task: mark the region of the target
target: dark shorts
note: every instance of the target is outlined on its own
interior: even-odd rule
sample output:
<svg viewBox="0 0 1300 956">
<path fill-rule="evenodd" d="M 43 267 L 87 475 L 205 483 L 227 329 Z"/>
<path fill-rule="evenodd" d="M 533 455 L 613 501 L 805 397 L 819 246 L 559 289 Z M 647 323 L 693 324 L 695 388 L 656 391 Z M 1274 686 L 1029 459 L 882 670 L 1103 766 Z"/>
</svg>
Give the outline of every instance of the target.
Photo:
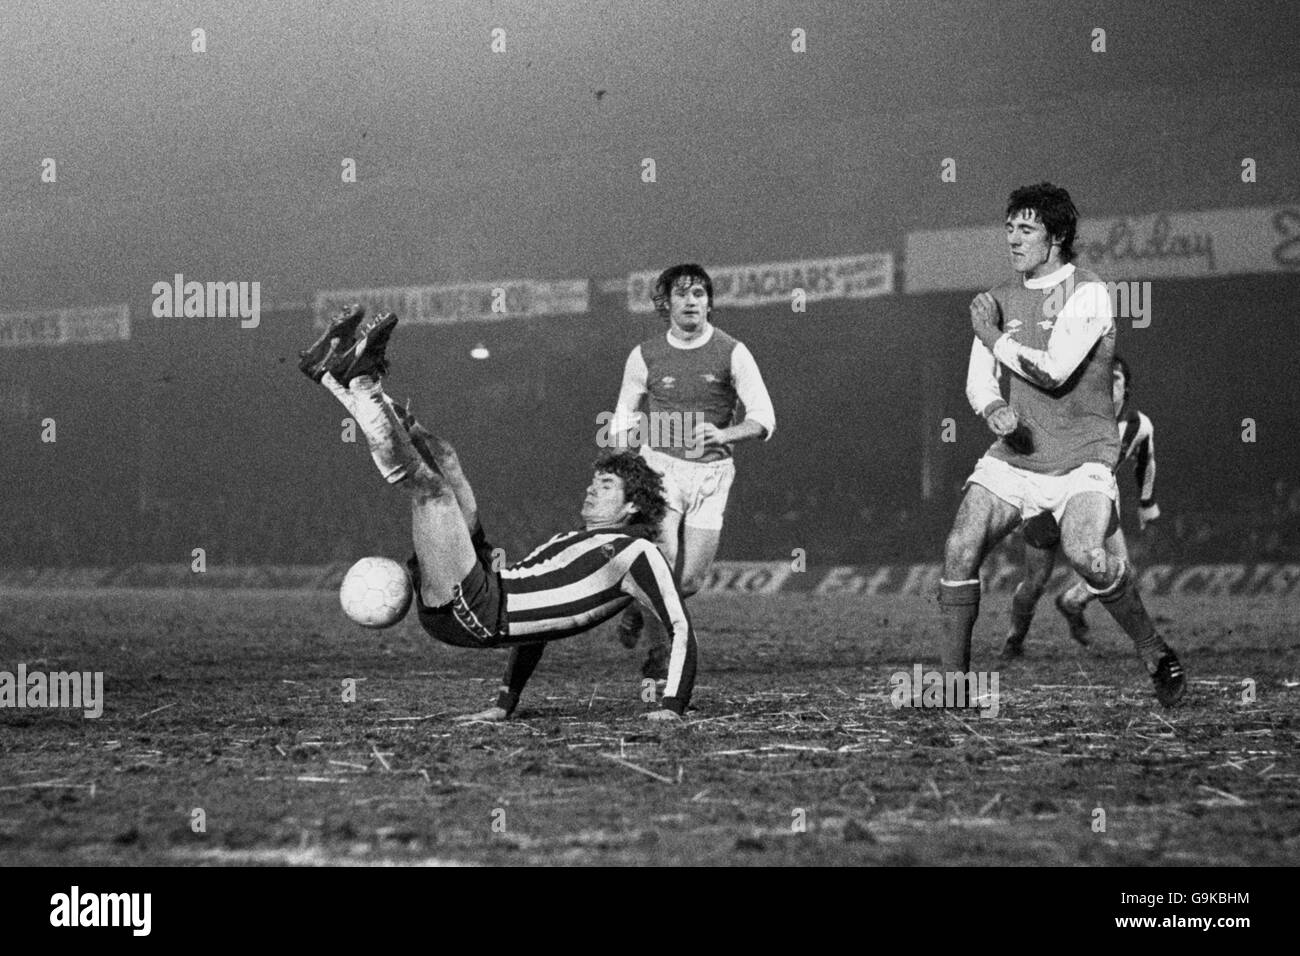
<svg viewBox="0 0 1300 956">
<path fill-rule="evenodd" d="M 481 526 L 471 536 L 477 557 L 476 562 L 461 582 L 455 586 L 452 601 L 432 609 L 424 603 L 420 591 L 420 569 L 417 557 L 413 555 L 408 561 L 419 619 L 426 631 L 437 640 L 454 646 L 476 648 L 496 647 L 508 642 L 508 627 L 505 596 L 498 573 L 492 569 L 494 547 L 487 541 Z"/>
</svg>

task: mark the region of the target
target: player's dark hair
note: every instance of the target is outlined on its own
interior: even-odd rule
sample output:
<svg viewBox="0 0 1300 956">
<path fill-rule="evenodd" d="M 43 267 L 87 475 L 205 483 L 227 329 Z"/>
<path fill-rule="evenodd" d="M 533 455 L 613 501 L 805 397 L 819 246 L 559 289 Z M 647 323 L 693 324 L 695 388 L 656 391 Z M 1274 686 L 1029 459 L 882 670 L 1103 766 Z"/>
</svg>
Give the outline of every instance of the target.
<svg viewBox="0 0 1300 956">
<path fill-rule="evenodd" d="M 1021 187 L 1011 192 L 1005 216 L 1008 220 L 1025 211 L 1032 211 L 1043 224 L 1050 238 L 1060 241 L 1060 255 L 1063 262 L 1068 263 L 1075 259 L 1074 244 L 1079 216 L 1078 212 L 1067 190 L 1048 182 L 1042 182 L 1035 185 Z"/>
<path fill-rule="evenodd" d="M 623 481 L 625 498 L 637 508 L 626 529 L 627 533 L 653 540 L 658 537 L 661 523 L 667 507 L 662 477 L 647 464 L 644 459 L 634 452 L 604 452 L 593 465 L 596 472 L 616 475 Z"/>
<path fill-rule="evenodd" d="M 1123 372 L 1125 381 L 1124 400 L 1127 404 L 1131 390 L 1132 384 L 1132 377 L 1129 365 L 1119 354 L 1114 354 L 1112 358 L 1112 375 L 1115 368 L 1119 368 Z"/>
<path fill-rule="evenodd" d="M 672 289 L 683 278 L 693 285 L 697 280 L 704 286 L 707 294 L 709 306 L 712 310 L 714 294 L 711 278 L 701 266 L 695 263 L 684 263 L 665 269 L 656 279 L 652 300 L 658 312 L 665 317 L 669 314 Z"/>
</svg>

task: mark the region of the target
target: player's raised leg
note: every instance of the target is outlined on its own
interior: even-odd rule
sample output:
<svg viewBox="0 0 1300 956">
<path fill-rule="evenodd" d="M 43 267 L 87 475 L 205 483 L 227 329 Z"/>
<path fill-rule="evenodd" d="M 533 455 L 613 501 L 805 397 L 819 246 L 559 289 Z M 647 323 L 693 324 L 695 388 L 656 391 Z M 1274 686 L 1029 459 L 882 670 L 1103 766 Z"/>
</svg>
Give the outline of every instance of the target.
<svg viewBox="0 0 1300 956">
<path fill-rule="evenodd" d="M 978 613 L 980 598 L 979 568 L 989 551 L 1011 531 L 1020 520 L 1020 510 L 979 484 L 971 483 L 967 488 L 945 547 L 944 575 L 940 583 L 939 602 L 943 619 L 941 658 L 944 672 L 968 672 L 970 668 L 971 636 Z"/>
<path fill-rule="evenodd" d="M 426 477 L 421 470 L 409 480 L 412 496 L 412 534 L 420 570 L 421 598 L 426 606 L 437 607 L 453 599 L 452 587 L 464 580 L 478 556 L 473 537 L 479 529 L 477 502 L 453 445 L 427 430 L 406 408 L 396 408 L 398 417 L 407 430 L 411 443 L 430 472 Z"/>
<path fill-rule="evenodd" d="M 1101 492 L 1082 492 L 1072 496 L 1066 504 L 1061 523 L 1063 549 L 1067 559 L 1123 630 L 1129 635 L 1153 680 L 1157 697 L 1162 704 L 1170 706 L 1181 698 L 1185 690 L 1185 673 L 1175 653 L 1162 640 L 1140 597 L 1129 563 L 1105 543 L 1117 523 L 1114 500 Z"/>
<path fill-rule="evenodd" d="M 459 457 L 451 443 L 433 434 L 411 415 L 408 410 L 401 410 L 403 422 L 407 427 L 413 445 L 427 464 L 436 472 L 445 479 L 456 497 L 465 524 L 472 532 L 478 528 L 479 521 L 477 503 L 473 490 L 463 470 Z"/>
<path fill-rule="evenodd" d="M 478 558 L 458 500 L 448 481 L 422 463 L 421 469 L 408 480 L 411 494 L 412 539 L 420 567 L 419 579 L 421 599 L 426 606 L 434 608 L 446 605 L 454 599 L 457 586 L 466 578 Z"/>
<path fill-rule="evenodd" d="M 351 412 L 366 439 L 375 465 L 387 482 L 401 485 L 411 494 L 413 542 L 420 565 L 420 594 L 425 604 L 434 608 L 452 601 L 455 586 L 464 579 L 477 558 L 464 513 L 452 482 L 443 471 L 454 472 L 463 484 L 468 505 L 476 511 L 472 495 L 453 452 L 424 429 L 418 430 L 419 449 L 406 428 L 419 426 L 408 413 L 402 413 L 383 390 L 381 377 L 387 368 L 386 347 L 398 317 L 385 312 L 355 326 L 355 334 L 346 343 L 342 334 L 331 336 L 321 361 L 314 364 L 324 367 L 319 380 Z M 321 350 L 319 340 L 308 352 Z M 303 368 L 310 375 L 315 369 Z"/>
</svg>

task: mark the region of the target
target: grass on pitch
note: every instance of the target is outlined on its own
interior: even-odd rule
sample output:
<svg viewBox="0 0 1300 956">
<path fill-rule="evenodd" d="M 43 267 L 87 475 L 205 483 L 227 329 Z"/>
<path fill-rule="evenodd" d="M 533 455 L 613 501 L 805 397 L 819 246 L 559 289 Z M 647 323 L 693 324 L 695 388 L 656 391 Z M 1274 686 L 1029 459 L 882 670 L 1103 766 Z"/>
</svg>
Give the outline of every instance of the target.
<svg viewBox="0 0 1300 956">
<path fill-rule="evenodd" d="M 52 710 L 0 709 L 0 860 L 10 864 L 474 864 L 478 863 L 1243 865 L 1294 863 L 1300 854 L 1300 606 L 1283 600 L 1147 599 L 1189 667 L 1191 686 L 1182 707 L 1161 711 L 1128 644 L 1099 607 L 1089 608 L 1096 648 L 1076 649 L 1046 600 L 1022 663 L 1000 669 L 1001 713 L 991 720 L 892 708 L 888 675 L 932 659 L 938 612 L 923 598 L 702 597 L 692 604 L 702 643 L 695 706 L 685 727 L 662 730 L 642 722 L 636 658 L 598 632 L 550 646 L 512 723 L 458 727 L 449 718 L 491 703 L 505 655 L 437 646 L 410 620 L 386 632 L 366 632 L 343 619 L 332 594 L 196 591 L 7 594 L 0 615 L 0 670 L 104 671 L 106 701 L 102 718 Z M 977 631 L 976 668 L 995 670 L 1006 600 L 988 597 Z M 356 702 L 343 702 L 343 680 L 355 680 Z M 1255 701 L 1243 701 L 1246 680 L 1254 681 Z"/>
</svg>

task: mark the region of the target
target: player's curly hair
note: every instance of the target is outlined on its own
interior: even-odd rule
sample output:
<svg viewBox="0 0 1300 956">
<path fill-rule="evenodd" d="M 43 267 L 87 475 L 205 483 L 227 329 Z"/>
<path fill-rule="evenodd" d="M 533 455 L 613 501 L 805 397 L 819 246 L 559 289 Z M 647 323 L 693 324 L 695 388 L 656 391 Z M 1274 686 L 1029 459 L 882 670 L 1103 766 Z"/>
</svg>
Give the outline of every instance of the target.
<svg viewBox="0 0 1300 956">
<path fill-rule="evenodd" d="M 652 300 L 658 313 L 665 318 L 669 315 L 672 288 L 681 280 L 685 279 L 692 284 L 697 281 L 704 285 L 707 294 L 709 309 L 713 307 L 714 293 L 711 278 L 701 265 L 694 263 L 684 263 L 665 269 L 656 279 Z"/>
<path fill-rule="evenodd" d="M 1127 361 L 1118 354 L 1112 355 L 1112 375 L 1115 368 L 1119 368 L 1123 372 L 1125 384 L 1124 397 L 1124 402 L 1128 402 L 1132 386 L 1132 374 Z"/>
<path fill-rule="evenodd" d="M 614 474 L 623 480 L 625 498 L 635 506 L 636 511 L 626 529 L 627 533 L 653 540 L 659 537 L 660 526 L 667 507 L 662 477 L 649 466 L 641 456 L 630 451 L 604 453 L 594 462 L 594 470 L 598 473 Z"/>
<path fill-rule="evenodd" d="M 1060 259 L 1067 264 L 1075 259 L 1074 243 L 1079 215 L 1068 191 L 1049 182 L 1043 182 L 1018 188 L 1010 194 L 1005 217 L 1010 219 L 1020 212 L 1032 211 L 1043 224 L 1049 236 L 1054 240 L 1060 240 Z"/>
</svg>

